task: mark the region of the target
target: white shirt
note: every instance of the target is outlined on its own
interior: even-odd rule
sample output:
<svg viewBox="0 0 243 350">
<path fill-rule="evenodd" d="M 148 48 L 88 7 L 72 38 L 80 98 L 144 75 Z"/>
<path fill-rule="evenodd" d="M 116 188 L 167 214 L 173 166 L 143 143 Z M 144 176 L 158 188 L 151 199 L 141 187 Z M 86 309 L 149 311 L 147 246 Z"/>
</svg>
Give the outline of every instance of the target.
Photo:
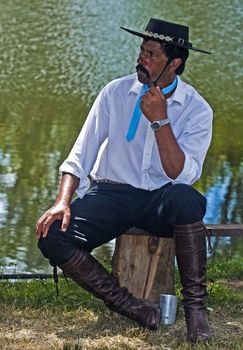
<svg viewBox="0 0 243 350">
<path fill-rule="evenodd" d="M 112 81 L 104 87 L 96 99 L 90 111 L 82 129 L 68 157 L 60 167 L 60 172 L 68 172 L 80 178 L 79 186 L 76 191 L 78 196 L 82 198 L 90 186 L 88 175 L 96 180 L 107 179 L 122 183 L 129 184 L 135 187 L 151 191 L 160 187 L 169 182 L 178 183 L 192 184 L 200 177 L 204 160 L 211 140 L 212 130 L 212 110 L 208 104 L 197 92 L 193 87 L 178 79 L 177 89 L 167 101 L 167 112 L 171 127 L 179 145 L 185 155 L 184 168 L 176 179 L 172 179 L 167 176 L 162 166 L 154 133 L 147 118 L 142 114 L 135 137 L 132 141 L 128 142 L 126 137 L 137 98 L 143 86 L 137 79 L 137 73 Z"/>
</svg>

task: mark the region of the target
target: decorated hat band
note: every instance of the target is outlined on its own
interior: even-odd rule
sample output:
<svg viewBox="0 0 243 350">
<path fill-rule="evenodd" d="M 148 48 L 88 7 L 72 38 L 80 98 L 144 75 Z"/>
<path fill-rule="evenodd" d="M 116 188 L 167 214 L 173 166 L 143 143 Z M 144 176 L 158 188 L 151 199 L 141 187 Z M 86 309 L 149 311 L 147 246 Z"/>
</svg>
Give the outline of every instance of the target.
<svg viewBox="0 0 243 350">
<path fill-rule="evenodd" d="M 165 43 L 179 47 L 196 51 L 207 54 L 210 54 L 210 52 L 205 50 L 200 49 L 193 46 L 189 41 L 189 27 L 187 26 L 174 23 L 158 19 L 151 18 L 146 26 L 145 31 L 141 32 L 136 31 L 126 28 L 122 27 L 120 28 L 134 35 L 147 39 L 157 40 Z"/>
</svg>

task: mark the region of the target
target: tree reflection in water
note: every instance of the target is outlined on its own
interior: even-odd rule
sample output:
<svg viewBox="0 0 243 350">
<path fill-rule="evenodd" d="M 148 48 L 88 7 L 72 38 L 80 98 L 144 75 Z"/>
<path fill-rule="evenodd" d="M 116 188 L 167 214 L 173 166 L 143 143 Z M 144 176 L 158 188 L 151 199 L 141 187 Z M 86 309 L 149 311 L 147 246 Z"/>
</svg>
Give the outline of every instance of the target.
<svg viewBox="0 0 243 350">
<path fill-rule="evenodd" d="M 241 36 L 232 33 L 240 33 L 243 13 L 236 10 L 240 8 L 240 0 L 235 0 L 233 5 L 231 0 L 209 2 L 203 10 L 206 16 L 201 17 L 202 3 L 189 0 L 174 1 L 164 0 L 162 8 L 160 2 L 140 0 L 139 7 L 127 0 L 121 2 L 111 1 L 103 12 L 104 4 L 102 0 L 48 1 L 35 0 L 35 7 L 31 2 L 18 0 L 0 3 L 1 42 L 0 118 L 0 266 L 13 267 L 17 264 L 18 270 L 33 271 L 47 271 L 48 263 L 41 255 L 36 247 L 35 233 L 35 222 L 42 212 L 52 204 L 56 196 L 59 180 L 58 166 L 67 155 L 86 117 L 88 111 L 95 97 L 103 86 L 110 80 L 135 71 L 136 59 L 141 39 L 129 37 L 119 29 L 120 25 L 133 28 L 142 29 L 148 18 L 156 16 L 181 23 L 189 23 L 192 29 L 192 42 L 200 47 L 200 39 L 204 44 L 205 48 L 213 51 L 213 55 L 200 56 L 196 53 L 190 55 L 186 69 L 184 79 L 196 87 L 211 104 L 214 111 L 214 132 L 213 141 L 206 160 L 202 177 L 195 187 L 208 198 L 208 207 L 205 221 L 209 223 L 243 223 L 243 147 L 242 90 L 240 86 L 240 78 L 242 74 Z M 224 238 L 213 242 L 220 253 L 222 247 L 231 247 L 234 251 L 242 253 L 242 240 Z M 112 245 L 108 245 L 98 249 L 95 253 L 101 257 L 111 255 Z M 225 42 L 230 42 L 230 50 L 225 49 Z M 224 37 L 224 42 L 214 39 Z M 193 9 L 193 15 L 187 9 Z"/>
</svg>

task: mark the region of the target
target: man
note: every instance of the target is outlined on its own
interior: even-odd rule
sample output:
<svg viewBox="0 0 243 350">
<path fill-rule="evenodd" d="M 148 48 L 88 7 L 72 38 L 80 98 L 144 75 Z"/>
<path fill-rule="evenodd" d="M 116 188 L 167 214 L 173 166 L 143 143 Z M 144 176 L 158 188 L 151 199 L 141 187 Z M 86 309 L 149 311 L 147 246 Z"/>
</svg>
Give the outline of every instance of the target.
<svg viewBox="0 0 243 350">
<path fill-rule="evenodd" d="M 109 308 L 136 321 L 143 326 L 152 329 L 157 329 L 160 319 L 160 310 L 158 305 L 134 297 L 125 287 L 121 288 L 113 275 L 108 273 L 94 258 L 90 253 L 94 248 L 111 240 L 123 233 L 130 227 L 135 226 L 146 230 L 158 236 L 175 238 L 177 261 L 181 279 L 184 309 L 189 341 L 194 342 L 201 340 L 205 341 L 212 337 L 206 314 L 206 258 L 205 227 L 202 220 L 205 213 L 206 201 L 204 197 L 190 186 L 201 176 L 203 162 L 211 140 L 212 120 L 212 110 L 204 99 L 190 86 L 181 81 L 178 76 L 183 72 L 190 49 L 204 53 L 210 53 L 196 48 L 189 42 L 189 27 L 151 18 L 144 33 L 122 28 L 132 34 L 143 38 L 137 62 L 137 73 L 112 81 L 101 91 L 94 104 L 71 152 L 60 168 L 63 175 L 58 195 L 55 204 L 37 221 L 37 236 L 39 240 L 39 247 L 52 265 L 57 265 L 71 278 L 82 287 L 104 301 Z M 71 203 L 72 194 L 76 191 L 78 197 Z M 88 176 L 92 178 L 91 187 Z"/>
</svg>

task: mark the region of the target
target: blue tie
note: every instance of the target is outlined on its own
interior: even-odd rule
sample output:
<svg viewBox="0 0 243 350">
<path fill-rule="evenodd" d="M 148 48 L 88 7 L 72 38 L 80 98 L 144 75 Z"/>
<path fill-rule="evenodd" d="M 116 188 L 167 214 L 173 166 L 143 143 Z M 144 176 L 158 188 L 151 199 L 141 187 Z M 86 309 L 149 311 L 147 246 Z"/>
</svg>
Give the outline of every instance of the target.
<svg viewBox="0 0 243 350">
<path fill-rule="evenodd" d="M 126 136 L 127 141 L 129 142 L 133 140 L 135 136 L 138 126 L 140 119 L 142 113 L 140 107 L 141 99 L 145 92 L 149 90 L 149 89 L 148 85 L 144 84 L 141 94 L 138 96 L 131 121 L 129 127 L 128 132 Z M 178 81 L 177 75 L 172 84 L 162 89 L 161 90 L 163 94 L 167 94 L 173 90 L 177 85 L 177 79 Z"/>
</svg>

